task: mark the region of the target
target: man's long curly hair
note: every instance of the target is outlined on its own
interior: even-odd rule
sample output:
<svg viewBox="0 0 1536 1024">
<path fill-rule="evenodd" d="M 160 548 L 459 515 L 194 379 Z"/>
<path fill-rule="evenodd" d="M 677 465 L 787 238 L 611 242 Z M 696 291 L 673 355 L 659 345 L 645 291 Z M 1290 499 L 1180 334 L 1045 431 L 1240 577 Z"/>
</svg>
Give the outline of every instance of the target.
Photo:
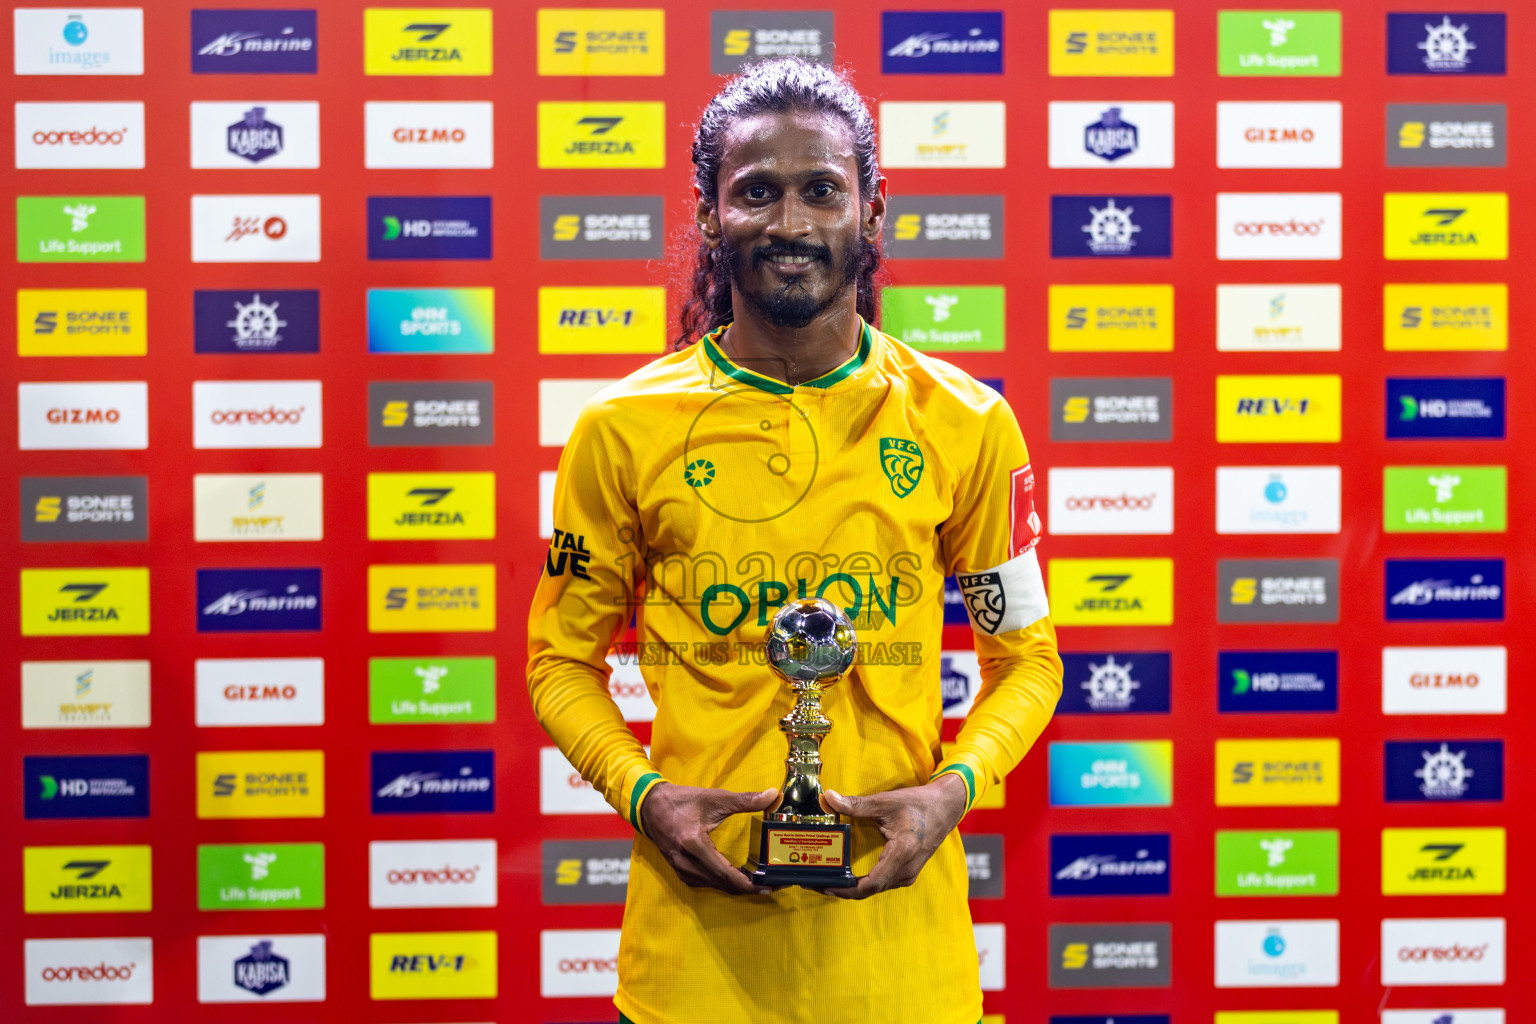
<svg viewBox="0 0 1536 1024">
<path fill-rule="evenodd" d="M 726 133 L 735 121 L 760 114 L 808 111 L 834 116 L 847 126 L 857 160 L 861 203 L 877 193 L 880 178 L 874 118 L 845 73 L 792 56 L 755 63 L 727 83 L 703 111 L 691 150 L 697 188 L 707 204 L 718 204 L 718 179 Z M 733 319 L 730 270 L 721 253 L 699 237 L 689 280 L 691 292 L 681 311 L 679 332 L 672 347 L 679 350 Z M 856 284 L 858 314 L 871 324 L 877 323 L 879 300 L 874 278 L 881 263 L 880 247 L 861 238 Z"/>
</svg>

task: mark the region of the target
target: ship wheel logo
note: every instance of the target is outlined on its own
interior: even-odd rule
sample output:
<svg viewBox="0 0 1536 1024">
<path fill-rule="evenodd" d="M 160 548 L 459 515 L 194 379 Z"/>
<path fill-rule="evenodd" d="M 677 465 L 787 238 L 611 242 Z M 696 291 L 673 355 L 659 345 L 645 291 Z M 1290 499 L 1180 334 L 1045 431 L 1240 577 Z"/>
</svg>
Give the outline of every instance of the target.
<svg viewBox="0 0 1536 1024">
<path fill-rule="evenodd" d="M 235 318 L 224 325 L 235 330 L 237 343 L 244 347 L 261 344 L 271 344 L 280 340 L 279 331 L 287 326 L 287 322 L 279 318 L 277 311 L 280 302 L 263 303 L 258 293 L 254 293 L 249 304 L 235 303 Z"/>
<path fill-rule="evenodd" d="M 1135 244 L 1133 235 L 1142 229 L 1132 221 L 1131 215 L 1135 207 L 1117 207 L 1112 196 L 1101 210 L 1090 206 L 1091 222 L 1081 229 L 1089 235 L 1088 246 L 1096 254 L 1122 254 L 1130 252 Z"/>
</svg>

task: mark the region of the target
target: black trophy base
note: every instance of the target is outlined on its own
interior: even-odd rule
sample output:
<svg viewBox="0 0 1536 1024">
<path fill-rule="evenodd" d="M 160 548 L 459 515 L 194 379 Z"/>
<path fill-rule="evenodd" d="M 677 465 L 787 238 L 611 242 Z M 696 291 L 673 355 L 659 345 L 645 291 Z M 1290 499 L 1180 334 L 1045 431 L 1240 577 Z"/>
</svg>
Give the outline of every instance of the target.
<svg viewBox="0 0 1536 1024">
<path fill-rule="evenodd" d="M 846 823 L 826 824 L 781 822 L 754 818 L 751 822 L 751 848 L 754 852 L 747 865 L 753 884 L 774 887 L 798 885 L 809 889 L 842 888 L 857 885 L 851 869 L 851 825 Z"/>
</svg>

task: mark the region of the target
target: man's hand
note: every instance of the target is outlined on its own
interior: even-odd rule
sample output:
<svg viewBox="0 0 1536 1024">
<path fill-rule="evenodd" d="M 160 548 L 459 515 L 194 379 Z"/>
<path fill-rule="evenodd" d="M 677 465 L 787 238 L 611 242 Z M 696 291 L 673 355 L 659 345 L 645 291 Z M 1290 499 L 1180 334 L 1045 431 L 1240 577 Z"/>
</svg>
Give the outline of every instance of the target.
<svg viewBox="0 0 1536 1024">
<path fill-rule="evenodd" d="M 756 793 L 743 793 L 722 789 L 692 787 L 662 782 L 650 790 L 640 808 L 644 833 L 651 838 L 682 881 L 690 886 L 714 888 L 729 894 L 764 894 L 772 892 L 772 888 L 752 885 L 748 872 L 729 863 L 712 842 L 710 834 L 732 814 L 766 810 L 778 800 L 778 790 L 771 789 Z"/>
<path fill-rule="evenodd" d="M 887 840 L 886 844 L 869 875 L 858 877 L 855 887 L 822 889 L 824 893 L 846 899 L 863 899 L 888 889 L 909 886 L 914 882 L 922 868 L 963 816 L 968 794 L 966 783 L 950 772 L 924 785 L 864 796 L 845 796 L 826 790 L 822 801 L 829 809 L 851 817 L 873 820 Z"/>
</svg>

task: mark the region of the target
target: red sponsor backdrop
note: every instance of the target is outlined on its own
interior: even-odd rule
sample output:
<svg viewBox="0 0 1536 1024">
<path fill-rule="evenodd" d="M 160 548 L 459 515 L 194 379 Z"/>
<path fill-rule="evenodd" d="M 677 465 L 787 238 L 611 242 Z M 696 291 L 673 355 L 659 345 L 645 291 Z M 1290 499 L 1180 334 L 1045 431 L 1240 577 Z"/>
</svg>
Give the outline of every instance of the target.
<svg viewBox="0 0 1536 1024">
<path fill-rule="evenodd" d="M 13 389 L 0 391 L 0 420 L 12 469 L 0 515 L 0 576 L 15 582 L 19 566 L 150 566 L 152 633 L 138 638 L 21 638 L 15 610 L 0 619 L 12 695 L 22 659 L 147 658 L 153 662 L 152 729 L 22 731 L 16 712 L 2 717 L 0 917 L 0 1016 L 25 1021 L 612 1021 L 607 999 L 539 999 L 539 930 L 618 927 L 619 906 L 542 907 L 538 880 L 541 839 L 628 837 L 617 816 L 539 816 L 537 750 L 548 742 L 528 711 L 522 681 L 525 609 L 541 566 L 536 476 L 555 467 L 559 451 L 537 446 L 538 378 L 621 377 L 644 357 L 537 355 L 536 290 L 540 284 L 671 284 L 674 268 L 637 262 L 539 262 L 538 196 L 576 193 L 665 195 L 670 234 L 688 234 L 691 123 L 720 81 L 710 73 L 706 10 L 667 4 L 667 76 L 658 78 L 538 78 L 532 3 L 496 6 L 494 76 L 479 78 L 364 77 L 361 0 L 331 0 L 320 8 L 318 75 L 191 75 L 188 2 L 169 0 L 145 8 L 146 74 L 140 78 L 8 77 L 14 100 L 144 100 L 148 165 L 131 171 L 0 171 L 5 195 L 146 195 L 149 257 L 143 264 L 14 264 L 0 293 L 0 323 L 13 323 L 16 287 L 147 287 L 150 353 L 144 358 L 20 359 L 8 342 L 0 355 L 10 380 L 148 380 L 151 442 L 144 452 L 15 452 Z M 1176 561 L 1173 628 L 1063 628 L 1064 650 L 1171 650 L 1174 669 L 1171 715 L 1059 719 L 1008 782 L 1006 809 L 974 811 L 963 829 L 1005 835 L 1007 900 L 973 903 L 974 919 L 1007 923 L 1007 989 L 987 994 L 987 1010 L 1021 1022 L 1056 1013 L 1170 1012 L 1178 1022 L 1209 1022 L 1214 1009 L 1338 1008 L 1346 1022 L 1372 1020 L 1380 1006 L 1506 1006 L 1513 1021 L 1536 1009 L 1522 954 L 1531 940 L 1529 780 L 1518 739 L 1534 734 L 1530 707 L 1518 685 L 1503 718 L 1384 718 L 1379 705 L 1383 645 L 1506 644 L 1516 676 L 1534 652 L 1518 622 L 1531 610 L 1523 566 L 1533 535 L 1523 516 L 1536 494 L 1516 455 L 1532 437 L 1521 406 L 1536 373 L 1518 357 L 1536 317 L 1519 284 L 1531 268 L 1529 195 L 1517 184 L 1536 157 L 1521 98 L 1532 96 L 1529 11 L 1510 5 L 1508 76 L 1451 80 L 1385 75 L 1385 0 L 1352 0 L 1343 14 L 1343 74 L 1335 79 L 1217 77 L 1216 0 L 1180 0 L 1173 78 L 1073 79 L 1046 75 L 1047 3 L 1012 4 L 1005 17 L 1005 75 L 880 75 L 878 2 L 836 5 L 838 52 L 870 99 L 1007 101 L 1007 170 L 892 170 L 892 193 L 1006 193 L 1006 260 L 892 263 L 893 283 L 1006 285 L 1008 350 L 954 357 L 972 375 L 1003 378 L 1037 466 L 1173 465 L 1177 478 L 1176 532 L 1168 537 L 1045 537 L 1043 557 L 1157 555 Z M 328 683 L 324 727 L 200 730 L 194 725 L 193 662 L 197 657 L 324 656 Z M 323 472 L 326 539 L 313 543 L 196 545 L 191 536 L 193 472 Z M 191 194 L 317 191 L 323 199 L 322 264 L 223 265 L 190 263 Z M 245 378 L 323 380 L 326 436 L 321 450 L 215 451 L 192 449 L 191 381 Z M 500 933 L 500 997 L 492 1001 L 380 1003 L 368 999 L 368 933 L 483 928 Z M 363 102 L 428 98 L 495 101 L 495 170 L 419 172 L 363 169 Z M 328 999 L 318 1004 L 199 1006 L 196 982 L 196 937 L 262 931 L 328 935 Z M 366 628 L 366 565 L 436 561 L 498 565 L 497 629 L 493 634 L 373 635 Z M 369 839 L 494 838 L 500 843 L 500 907 L 457 911 L 368 909 Z M 194 753 L 214 749 L 312 749 L 326 751 L 326 816 L 321 820 L 199 821 L 194 808 Z M 140 1007 L 24 1008 L 22 938 L 151 935 L 155 941 L 155 1003 Z M 1502 989 L 1381 989 L 1378 923 L 1382 917 L 1507 916 L 1510 980 Z M 23 915 L 23 845 L 149 842 L 154 852 L 154 911 L 135 915 Z M 499 516 L 495 541 L 391 542 L 365 540 L 367 471 L 495 470 Z M 188 101 L 319 100 L 322 168 L 254 173 L 188 168 Z M 1173 100 L 1177 110 L 1177 168 L 1084 174 L 1046 168 L 1048 100 Z M 655 170 L 536 170 L 535 100 L 663 100 L 667 103 L 667 167 Z M 1506 825 L 1511 868 L 1505 897 L 1382 897 L 1378 837 L 1383 826 Z M 1216 262 L 1215 196 L 1218 191 L 1338 191 L 1344 196 L 1344 259 L 1337 263 Z M 1213 531 L 1216 465 L 1341 465 L 1346 486 L 1343 532 L 1319 536 L 1219 536 Z M 497 655 L 501 706 L 494 726 L 369 726 L 369 656 Z M 1339 807 L 1215 808 L 1212 741 L 1217 737 L 1340 736 L 1345 760 Z M 204 913 L 196 908 L 196 844 L 245 840 L 325 842 L 328 878 L 324 910 Z M 1512 347 L 1502 353 L 1384 352 L 1380 338 L 1382 283 L 1509 281 Z M 1343 374 L 1343 442 L 1329 445 L 1217 445 L 1214 428 L 1217 373 Z M 1169 354 L 1048 353 L 1045 342 L 1047 284 L 1126 282 L 1176 286 L 1176 349 Z M 1509 191 L 1511 258 L 1506 262 L 1384 262 L 1381 253 L 1383 191 Z M 1343 284 L 1343 351 L 1274 355 L 1215 352 L 1215 285 L 1281 281 Z M 16 480 L 19 475 L 147 475 L 150 543 L 20 545 Z M 1381 467 L 1437 463 L 1510 465 L 1508 533 L 1445 536 L 1381 534 Z M 1343 922 L 1338 989 L 1215 990 L 1212 963 L 1216 919 L 1314 918 Z M 368 355 L 364 313 L 367 287 L 494 286 L 497 350 L 490 356 Z M 1338 897 L 1217 900 L 1211 878 L 1217 828 L 1339 828 L 1343 847 Z M 1047 808 L 1044 740 L 1174 739 L 1174 806 L 1155 810 Z M 1214 137 L 1216 100 L 1342 100 L 1343 170 L 1217 170 Z M 494 448 L 368 448 L 366 381 L 490 379 L 497 383 Z M 321 353 L 262 357 L 192 355 L 193 288 L 305 288 L 321 289 Z M 20 779 L 24 754 L 149 753 L 153 812 L 148 820 L 23 821 Z M 194 628 L 196 568 L 319 565 L 325 574 L 322 633 L 201 635 Z M 1046 992 L 1048 922 L 1171 921 L 1172 989 Z M 491 195 L 495 259 L 490 262 L 368 262 L 363 223 L 367 195 Z M 369 812 L 369 751 L 437 748 L 496 750 L 496 815 L 373 817 Z M 1173 376 L 1173 443 L 1116 446 L 1049 442 L 1048 377 Z M 1052 901 L 1048 896 L 1047 836 L 1056 831 L 1171 831 L 1173 896 Z M 1217 557 L 1330 557 L 1341 561 L 1338 625 L 1217 626 Z M 1381 152 L 1387 102 L 1508 102 L 1511 106 L 1506 169 L 1385 169 Z M 1383 615 L 1383 558 L 1445 555 L 1509 558 L 1506 623 L 1386 624 Z M 1215 699 L 1216 651 L 1259 648 L 1338 649 L 1342 684 L 1336 716 L 1218 716 Z M 1453 806 L 1383 804 L 1382 741 L 1430 736 L 1506 739 L 1509 759 L 1503 803 Z M 1050 260 L 1049 195 L 1095 191 L 1173 195 L 1172 260 Z M 1386 376 L 1506 376 L 1511 412 L 1505 441 L 1386 442 L 1383 397 Z M 0 52 L 10 53 L 11 18 L 0 21 Z M 0 136 L 12 137 L 10 103 L 0 108 Z M 947 646 L 969 646 L 968 631 L 950 629 Z"/>
</svg>

